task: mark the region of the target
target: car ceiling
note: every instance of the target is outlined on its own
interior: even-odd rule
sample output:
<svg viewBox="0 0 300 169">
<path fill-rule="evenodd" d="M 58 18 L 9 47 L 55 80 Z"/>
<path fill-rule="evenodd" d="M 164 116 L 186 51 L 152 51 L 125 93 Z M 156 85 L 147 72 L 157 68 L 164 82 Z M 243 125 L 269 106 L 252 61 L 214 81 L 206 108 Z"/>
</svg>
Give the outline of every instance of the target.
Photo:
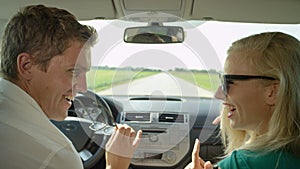
<svg viewBox="0 0 300 169">
<path fill-rule="evenodd" d="M 21 7 L 31 4 L 42 4 L 50 6 L 54 6 L 67 9 L 74 14 L 80 20 L 85 20 L 98 18 L 99 19 L 114 19 L 122 17 L 125 15 L 148 11 L 158 11 L 172 14 L 184 19 L 228 21 L 243 22 L 268 23 L 300 23 L 300 0 L 219 0 L 83 0 L 5 0 L 1 0 L 0 13 L 0 21 L 5 22 Z"/>
</svg>

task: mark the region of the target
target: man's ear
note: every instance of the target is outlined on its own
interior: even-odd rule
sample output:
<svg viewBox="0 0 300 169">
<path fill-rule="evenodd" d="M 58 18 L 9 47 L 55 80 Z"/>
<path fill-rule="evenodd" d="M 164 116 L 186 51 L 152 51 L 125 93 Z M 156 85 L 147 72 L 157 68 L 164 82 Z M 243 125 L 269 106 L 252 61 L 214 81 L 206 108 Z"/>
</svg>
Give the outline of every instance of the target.
<svg viewBox="0 0 300 169">
<path fill-rule="evenodd" d="M 27 80 L 30 80 L 32 77 L 33 59 L 32 55 L 31 55 L 27 53 L 20 53 L 17 58 L 17 67 L 20 78 L 21 77 Z"/>
<path fill-rule="evenodd" d="M 269 105 L 275 105 L 276 100 L 278 91 L 279 89 L 279 82 L 275 82 L 270 85 L 271 86 L 266 87 L 265 97 L 266 99 L 266 103 Z"/>
</svg>

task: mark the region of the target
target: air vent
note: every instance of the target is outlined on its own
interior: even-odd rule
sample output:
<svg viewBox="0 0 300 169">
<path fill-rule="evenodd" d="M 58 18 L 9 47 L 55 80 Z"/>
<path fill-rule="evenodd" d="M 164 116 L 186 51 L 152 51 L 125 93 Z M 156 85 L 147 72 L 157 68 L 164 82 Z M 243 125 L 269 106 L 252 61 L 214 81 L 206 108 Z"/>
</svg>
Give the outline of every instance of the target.
<svg viewBox="0 0 300 169">
<path fill-rule="evenodd" d="M 136 97 L 130 98 L 130 100 L 137 101 L 151 100 L 152 101 L 183 101 L 179 98 L 167 97 L 154 97 L 150 96 L 152 97 Z"/>
<path fill-rule="evenodd" d="M 169 114 L 163 113 L 165 114 L 160 114 L 159 117 L 159 122 L 167 122 L 184 123 L 184 115 L 180 114 Z"/>
<path fill-rule="evenodd" d="M 150 121 L 150 113 L 126 113 L 125 120 L 126 121 Z"/>
</svg>

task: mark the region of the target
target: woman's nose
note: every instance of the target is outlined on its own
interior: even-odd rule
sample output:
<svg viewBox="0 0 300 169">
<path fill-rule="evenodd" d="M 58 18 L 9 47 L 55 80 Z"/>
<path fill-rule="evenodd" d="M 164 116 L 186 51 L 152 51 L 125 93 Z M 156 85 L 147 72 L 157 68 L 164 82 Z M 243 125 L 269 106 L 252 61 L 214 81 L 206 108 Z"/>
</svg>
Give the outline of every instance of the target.
<svg viewBox="0 0 300 169">
<path fill-rule="evenodd" d="M 218 99 L 223 100 L 223 102 L 226 98 L 226 96 L 223 90 L 222 89 L 221 84 L 216 91 L 214 95 L 215 98 Z"/>
</svg>

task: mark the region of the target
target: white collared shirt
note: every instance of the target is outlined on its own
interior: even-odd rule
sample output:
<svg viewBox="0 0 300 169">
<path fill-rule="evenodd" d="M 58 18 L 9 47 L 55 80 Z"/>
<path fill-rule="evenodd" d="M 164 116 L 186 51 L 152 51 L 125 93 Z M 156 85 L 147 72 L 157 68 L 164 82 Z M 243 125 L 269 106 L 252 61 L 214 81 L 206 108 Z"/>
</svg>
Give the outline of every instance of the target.
<svg viewBox="0 0 300 169">
<path fill-rule="evenodd" d="M 20 88 L 14 84 L 4 79 L 0 78 L 0 168 L 7 169 L 83 169 L 83 165 L 77 152 L 69 139 L 53 125 L 33 98 Z"/>
</svg>

